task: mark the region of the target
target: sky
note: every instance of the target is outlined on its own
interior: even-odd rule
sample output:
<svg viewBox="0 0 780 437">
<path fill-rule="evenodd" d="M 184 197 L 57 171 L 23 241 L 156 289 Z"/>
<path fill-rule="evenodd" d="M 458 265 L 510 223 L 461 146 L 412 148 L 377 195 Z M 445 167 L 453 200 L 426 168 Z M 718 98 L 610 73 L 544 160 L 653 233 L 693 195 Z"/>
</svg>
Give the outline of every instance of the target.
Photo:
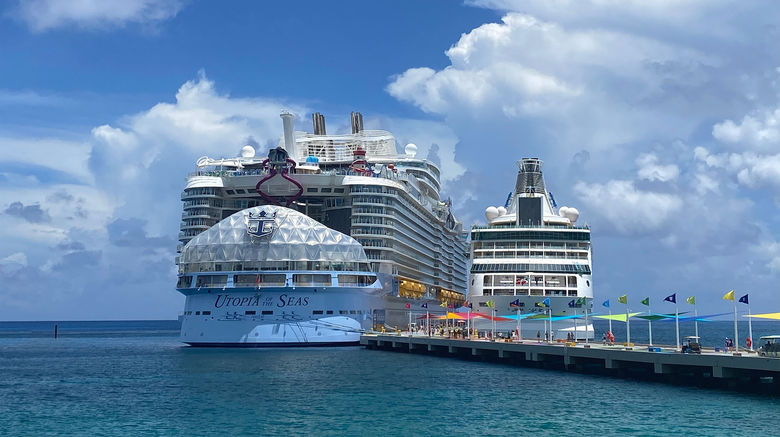
<svg viewBox="0 0 780 437">
<path fill-rule="evenodd" d="M 675 311 L 663 298 L 696 296 L 699 313 L 731 312 L 732 305 L 720 297 L 729 290 L 749 295 L 752 312 L 780 312 L 780 50 L 780 4 L 766 1 L 680 0 L 441 0 L 377 2 L 348 1 L 214 2 L 175 0 L 0 0 L 0 282 L 0 320 L 174 319 L 183 309 L 184 298 L 176 290 L 175 254 L 185 178 L 199 156 L 236 156 L 243 144 L 255 144 L 263 155 L 281 136 L 280 109 L 296 113 L 296 129 L 310 131 L 311 112 L 323 112 L 329 133 L 349 131 L 349 111 L 362 111 L 367 129 L 389 129 L 400 147 L 414 141 L 422 154 L 441 162 L 444 197 L 449 197 L 466 228 L 485 221 L 484 208 L 502 204 L 514 186 L 517 159 L 534 156 L 543 159 L 546 182 L 559 204 L 579 208 L 581 222 L 592 229 L 595 304 L 627 293 L 632 311 L 643 309 L 638 301 L 650 296 L 654 312 Z"/>
</svg>

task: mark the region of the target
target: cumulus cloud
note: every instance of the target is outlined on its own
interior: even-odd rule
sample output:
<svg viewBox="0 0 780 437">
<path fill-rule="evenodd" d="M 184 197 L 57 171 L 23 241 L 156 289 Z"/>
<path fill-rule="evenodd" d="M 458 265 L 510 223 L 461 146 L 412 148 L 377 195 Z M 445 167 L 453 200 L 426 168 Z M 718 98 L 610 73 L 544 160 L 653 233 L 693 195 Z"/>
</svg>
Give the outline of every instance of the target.
<svg viewBox="0 0 780 437">
<path fill-rule="evenodd" d="M 714 125 L 712 132 L 713 137 L 727 145 L 734 146 L 740 149 L 750 149 L 760 151 L 767 151 L 776 150 L 780 144 L 780 109 L 759 114 L 745 115 L 741 122 L 737 123 L 731 120 L 726 120 L 720 123 Z"/>
<path fill-rule="evenodd" d="M 676 180 L 679 175 L 679 170 L 678 166 L 674 164 L 662 165 L 658 163 L 658 158 L 655 154 L 649 153 L 643 153 L 636 159 L 636 163 L 639 167 L 638 171 L 638 175 L 640 179 L 651 181 L 667 182 Z"/>
<path fill-rule="evenodd" d="M 73 26 L 80 28 L 101 30 L 122 27 L 128 24 L 154 25 L 174 17 L 181 9 L 183 4 L 182 0 L 130 0 L 114 1 L 92 0 L 29 0 L 20 2 L 12 14 L 22 21 L 34 32 L 42 32 L 62 27 Z"/>
<path fill-rule="evenodd" d="M 42 210 L 39 204 L 24 206 L 22 202 L 17 201 L 12 203 L 5 209 L 4 213 L 13 216 L 19 217 L 31 223 L 40 223 L 50 221 L 51 219 L 46 211 Z"/>
<path fill-rule="evenodd" d="M 604 184 L 579 182 L 574 188 L 580 199 L 588 205 L 588 211 L 598 214 L 594 219 L 605 219 L 607 227 L 612 227 L 622 234 L 629 234 L 646 233 L 660 229 L 667 224 L 669 219 L 680 211 L 683 205 L 681 198 L 676 195 L 664 193 L 639 190 L 632 181 L 622 180 L 612 180 Z"/>
<path fill-rule="evenodd" d="M 711 153 L 707 148 L 697 147 L 694 152 L 695 158 L 713 169 L 719 169 L 735 177 L 738 183 L 748 188 L 769 188 L 778 196 L 780 196 L 780 154 L 760 154 L 752 152 L 736 153 Z"/>
</svg>

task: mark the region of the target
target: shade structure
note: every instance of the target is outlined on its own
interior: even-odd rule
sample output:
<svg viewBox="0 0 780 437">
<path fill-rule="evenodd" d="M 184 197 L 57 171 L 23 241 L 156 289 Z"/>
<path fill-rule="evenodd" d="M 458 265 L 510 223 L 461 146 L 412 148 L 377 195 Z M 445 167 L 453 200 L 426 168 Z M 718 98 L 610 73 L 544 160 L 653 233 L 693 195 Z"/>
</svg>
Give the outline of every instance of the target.
<svg viewBox="0 0 780 437">
<path fill-rule="evenodd" d="M 472 318 L 477 317 L 495 321 L 510 321 L 514 320 L 512 318 L 497 316 L 492 316 L 480 313 L 472 313 Z"/>
<path fill-rule="evenodd" d="M 776 320 L 780 320 L 780 312 L 776 313 L 771 313 L 759 314 L 745 315 L 745 317 L 758 318 Z"/>
<path fill-rule="evenodd" d="M 625 314 L 614 314 L 612 315 L 600 315 L 594 316 L 592 317 L 597 318 L 609 320 L 613 320 L 625 322 L 627 321 L 627 315 Z M 632 313 L 628 314 L 629 318 L 634 317 L 640 314 L 643 314 L 640 312 L 635 312 L 637 313 Z"/>
<path fill-rule="evenodd" d="M 467 316 L 462 314 L 450 312 L 447 312 L 446 316 L 441 316 L 441 318 L 446 319 L 454 319 L 463 320 L 467 319 Z"/>
</svg>

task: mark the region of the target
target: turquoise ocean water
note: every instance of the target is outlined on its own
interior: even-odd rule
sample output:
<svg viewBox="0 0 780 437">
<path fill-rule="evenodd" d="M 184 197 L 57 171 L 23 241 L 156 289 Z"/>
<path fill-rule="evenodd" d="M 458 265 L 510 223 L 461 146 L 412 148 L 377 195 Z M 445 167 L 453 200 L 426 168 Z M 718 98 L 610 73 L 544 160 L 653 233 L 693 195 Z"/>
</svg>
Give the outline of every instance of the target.
<svg viewBox="0 0 780 437">
<path fill-rule="evenodd" d="M 0 322 L 0 435 L 476 435 L 564 435 L 587 434 L 612 435 L 777 435 L 780 406 L 779 397 L 688 387 L 428 356 L 348 348 L 256 349 L 195 349 L 179 344 L 176 321 L 140 322 L 59 322 L 60 339 L 51 338 L 54 322 Z M 716 342 L 733 332 L 733 323 L 714 322 L 700 328 Z M 754 323 L 754 336 L 780 332 L 780 322 Z M 674 343 L 674 323 L 670 329 L 654 323 L 654 338 Z M 598 322 L 596 330 L 607 329 Z"/>
</svg>

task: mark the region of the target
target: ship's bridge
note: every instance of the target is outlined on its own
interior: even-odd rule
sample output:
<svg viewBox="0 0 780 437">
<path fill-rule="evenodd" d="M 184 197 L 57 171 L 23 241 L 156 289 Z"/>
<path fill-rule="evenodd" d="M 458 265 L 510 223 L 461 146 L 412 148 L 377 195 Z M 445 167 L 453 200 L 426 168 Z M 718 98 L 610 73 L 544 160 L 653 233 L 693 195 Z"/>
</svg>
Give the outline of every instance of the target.
<svg viewBox="0 0 780 437">
<path fill-rule="evenodd" d="M 307 216 L 294 210 L 278 206 L 265 205 L 242 210 L 229 216 L 192 239 L 182 249 L 179 263 L 180 273 L 195 272 L 241 270 L 304 270 L 369 271 L 368 261 L 362 246 L 351 237 L 327 227 Z"/>
</svg>

